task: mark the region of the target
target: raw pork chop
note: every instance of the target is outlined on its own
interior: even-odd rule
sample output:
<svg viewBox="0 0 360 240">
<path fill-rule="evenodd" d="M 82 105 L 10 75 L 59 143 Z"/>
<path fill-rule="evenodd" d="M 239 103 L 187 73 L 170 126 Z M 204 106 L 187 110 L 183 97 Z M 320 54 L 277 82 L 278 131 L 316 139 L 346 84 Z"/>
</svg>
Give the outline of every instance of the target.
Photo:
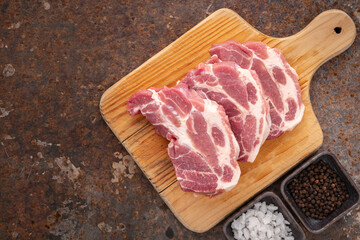
<svg viewBox="0 0 360 240">
<path fill-rule="evenodd" d="M 301 96 L 301 90 L 298 81 L 298 77 L 295 70 L 289 65 L 281 53 L 279 49 L 271 48 L 261 42 L 246 42 L 242 44 L 232 40 L 219 44 L 214 44 L 210 51 L 210 55 L 217 55 L 223 61 L 235 61 L 241 68 L 255 70 L 258 76 L 264 93 L 269 103 L 271 120 L 272 123 L 268 139 L 274 138 L 280 136 L 283 132 L 292 130 L 302 119 L 304 111 L 304 107 Z"/>
<path fill-rule="evenodd" d="M 181 82 L 186 84 L 208 98 L 215 101 L 219 104 L 223 106 L 229 118 L 230 124 L 240 147 L 240 152 L 238 160 L 243 161 L 253 162 L 258 154 L 260 147 L 266 139 L 269 133 L 270 128 L 269 107 L 264 97 L 255 72 L 240 68 L 235 62 L 221 62 L 215 55 L 205 63 L 200 63 L 196 69 L 190 70 L 185 78 Z"/>
<path fill-rule="evenodd" d="M 179 84 L 172 88 L 163 87 L 159 89 L 151 88 L 146 90 L 142 90 L 133 95 L 128 101 L 128 110 L 131 115 L 135 115 L 141 112 L 150 122 L 156 128 L 156 132 L 170 141 L 168 148 L 168 153 L 174 166 L 177 178 L 181 187 L 185 191 L 190 191 L 212 196 L 231 189 L 237 184 L 240 176 L 240 169 L 236 160 L 239 153 L 239 147 L 231 130 L 228 119 L 222 106 L 213 101 L 201 98 L 196 91 L 191 89 L 186 84 Z"/>
</svg>

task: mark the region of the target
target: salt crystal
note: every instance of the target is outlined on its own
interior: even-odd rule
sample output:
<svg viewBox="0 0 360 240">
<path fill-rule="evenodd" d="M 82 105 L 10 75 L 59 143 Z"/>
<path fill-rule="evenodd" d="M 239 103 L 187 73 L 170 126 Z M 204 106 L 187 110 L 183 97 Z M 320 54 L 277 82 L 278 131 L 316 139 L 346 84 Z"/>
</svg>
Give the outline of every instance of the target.
<svg viewBox="0 0 360 240">
<path fill-rule="evenodd" d="M 237 219 L 233 220 L 233 222 L 231 223 L 231 227 L 234 228 L 238 229 L 236 227 L 237 223 L 238 225 L 239 219 Z"/>
<path fill-rule="evenodd" d="M 263 219 L 265 216 L 265 214 L 263 212 L 259 211 L 255 213 L 255 216 L 259 218 L 259 219 Z"/>
<path fill-rule="evenodd" d="M 265 214 L 267 210 L 266 203 L 264 202 L 262 202 L 262 204 L 260 208 L 260 211 L 264 213 Z"/>
<path fill-rule="evenodd" d="M 273 205 L 274 204 L 270 204 L 267 209 L 271 211 L 272 212 L 278 209 L 278 207 Z"/>
<path fill-rule="evenodd" d="M 258 211 L 261 205 L 262 205 L 261 202 L 256 203 L 254 205 L 254 209 Z"/>
<path fill-rule="evenodd" d="M 267 231 L 267 227 L 265 225 L 261 225 L 258 229 L 259 232 L 264 232 L 265 233 Z"/>
<path fill-rule="evenodd" d="M 254 231 L 250 231 L 250 235 L 251 239 L 255 239 L 257 236 L 256 232 Z"/>
<path fill-rule="evenodd" d="M 266 235 L 265 236 L 265 232 L 260 232 L 259 235 L 259 239 L 265 239 Z"/>
<path fill-rule="evenodd" d="M 246 228 L 243 229 L 243 234 L 246 240 L 248 240 L 250 237 L 250 233 L 248 229 Z"/>
<path fill-rule="evenodd" d="M 281 230 L 283 232 L 287 231 L 285 230 L 285 226 L 282 221 L 281 223 L 277 225 Z"/>
<path fill-rule="evenodd" d="M 251 229 L 252 229 L 259 226 L 260 224 L 259 220 L 257 219 L 259 218 L 254 217 L 250 217 L 249 220 L 248 228 Z"/>
<path fill-rule="evenodd" d="M 263 223 L 267 225 L 268 224 L 271 222 L 272 218 L 272 214 L 271 213 L 267 213 L 263 219 L 262 220 Z"/>
<path fill-rule="evenodd" d="M 275 235 L 273 239 L 276 240 L 281 240 L 281 238 L 280 237 Z"/>
<path fill-rule="evenodd" d="M 245 214 L 242 214 L 240 218 L 239 219 L 240 224 L 245 225 L 245 221 L 246 219 Z"/>
<path fill-rule="evenodd" d="M 255 210 L 249 209 L 246 213 L 246 219 L 247 219 L 252 216 L 254 216 Z"/>
<path fill-rule="evenodd" d="M 234 238 L 237 239 L 242 239 L 243 235 L 241 232 L 235 230 L 234 232 L 233 230 L 234 234 Z"/>
<path fill-rule="evenodd" d="M 276 219 L 276 224 L 279 225 L 282 223 L 283 223 L 284 218 L 282 214 L 283 213 L 279 213 L 276 217 L 275 221 Z"/>
</svg>

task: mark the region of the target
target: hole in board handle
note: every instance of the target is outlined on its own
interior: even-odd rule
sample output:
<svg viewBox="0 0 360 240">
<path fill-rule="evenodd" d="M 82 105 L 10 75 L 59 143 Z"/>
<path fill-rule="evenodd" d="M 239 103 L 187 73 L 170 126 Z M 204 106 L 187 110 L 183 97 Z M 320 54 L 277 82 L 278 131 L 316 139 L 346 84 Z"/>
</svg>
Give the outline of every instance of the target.
<svg viewBox="0 0 360 240">
<path fill-rule="evenodd" d="M 334 30 L 336 34 L 340 34 L 342 30 L 342 28 L 340 27 L 335 27 Z"/>
</svg>

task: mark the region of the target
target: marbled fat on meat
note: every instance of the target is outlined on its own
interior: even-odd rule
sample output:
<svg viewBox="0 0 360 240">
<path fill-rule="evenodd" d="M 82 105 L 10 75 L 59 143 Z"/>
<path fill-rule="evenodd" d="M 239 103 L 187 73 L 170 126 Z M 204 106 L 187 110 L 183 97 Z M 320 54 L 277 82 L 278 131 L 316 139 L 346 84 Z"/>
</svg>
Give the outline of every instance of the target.
<svg viewBox="0 0 360 240">
<path fill-rule="evenodd" d="M 259 81 L 255 72 L 240 67 L 233 61 L 223 62 L 215 55 L 205 63 L 199 64 L 197 68 L 189 71 L 187 75 L 181 82 L 186 84 L 197 91 L 200 95 L 204 96 L 214 101 L 223 106 L 229 119 L 232 130 L 240 146 L 240 152 L 238 160 L 243 161 L 253 162 L 257 155 L 261 146 L 268 136 L 271 124 L 269 116 L 269 108 L 268 104 L 263 96 Z"/>
<path fill-rule="evenodd" d="M 190 191 L 207 195 L 212 196 L 231 189 L 237 184 L 240 176 L 240 169 L 236 160 L 239 153 L 239 147 L 234 135 L 231 130 L 228 119 L 222 106 L 211 100 L 201 98 L 197 92 L 191 89 L 185 84 L 179 84 L 172 88 L 163 87 L 159 89 L 153 88 L 142 90 L 133 95 L 128 101 L 127 107 L 130 114 L 135 115 L 139 113 L 143 114 L 155 128 L 157 133 L 169 140 L 168 151 L 169 156 L 174 166 L 177 178 L 181 187 L 185 191 Z"/>
<path fill-rule="evenodd" d="M 275 48 L 268 47 L 265 43 L 259 42 L 246 42 L 242 44 L 232 40 L 223 43 L 215 44 L 210 50 L 210 55 L 217 55 L 223 61 L 235 61 L 241 68 L 254 70 L 257 74 L 264 94 L 270 106 L 271 125 L 270 132 L 268 139 L 274 138 L 280 136 L 283 132 L 292 130 L 302 119 L 304 111 L 304 105 L 301 96 L 301 90 L 298 81 L 298 77 L 295 70 L 289 65 L 279 50 Z"/>
</svg>

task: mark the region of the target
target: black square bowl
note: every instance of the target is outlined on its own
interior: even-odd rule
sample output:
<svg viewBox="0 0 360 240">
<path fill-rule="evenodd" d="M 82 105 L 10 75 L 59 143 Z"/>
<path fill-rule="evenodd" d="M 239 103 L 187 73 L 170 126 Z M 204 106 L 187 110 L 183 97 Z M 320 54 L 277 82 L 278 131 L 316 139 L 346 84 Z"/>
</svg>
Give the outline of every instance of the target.
<svg viewBox="0 0 360 240">
<path fill-rule="evenodd" d="M 354 209 L 359 202 L 359 191 L 356 185 L 343 167 L 337 159 L 336 156 L 328 152 L 323 152 L 316 155 L 307 161 L 291 174 L 282 181 L 281 186 L 281 192 L 284 198 L 288 203 L 297 216 L 306 228 L 309 231 L 316 234 L 322 232 L 332 224 L 341 218 L 347 213 L 351 210 Z M 316 164 L 321 160 L 331 168 L 340 178 L 345 184 L 349 194 L 349 198 L 343 202 L 343 204 L 329 215 L 327 217 L 320 220 L 309 217 L 306 216 L 297 205 L 289 190 L 289 185 L 292 181 L 294 177 L 298 176 L 302 171 L 312 164 Z"/>
<path fill-rule="evenodd" d="M 289 211 L 285 206 L 278 196 L 272 192 L 265 192 L 261 194 L 255 199 L 243 207 L 226 221 L 223 227 L 223 230 L 225 235 L 228 240 L 235 240 L 233 232 L 231 226 L 231 224 L 234 220 L 235 219 L 239 217 L 249 209 L 254 207 L 255 204 L 259 202 L 263 202 L 265 201 L 267 205 L 272 204 L 279 207 L 278 208 L 277 212 L 278 211 L 282 213 L 284 217 L 289 223 L 289 227 L 291 228 L 294 239 L 299 240 L 305 240 L 305 235 L 302 229 L 299 225 L 295 220 Z"/>
</svg>

